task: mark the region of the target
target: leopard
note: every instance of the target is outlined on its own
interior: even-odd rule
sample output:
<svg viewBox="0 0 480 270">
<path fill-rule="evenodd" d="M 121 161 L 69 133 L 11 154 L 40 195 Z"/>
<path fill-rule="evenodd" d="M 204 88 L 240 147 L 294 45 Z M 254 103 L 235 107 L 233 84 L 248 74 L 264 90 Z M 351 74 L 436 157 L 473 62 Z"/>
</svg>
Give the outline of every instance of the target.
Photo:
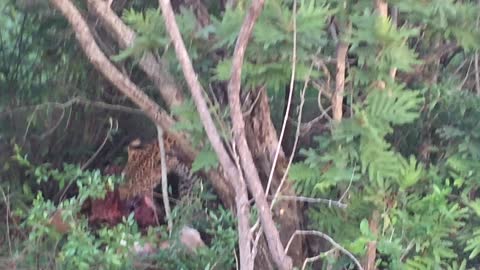
<svg viewBox="0 0 480 270">
<path fill-rule="evenodd" d="M 119 191 L 121 199 L 129 199 L 140 196 L 151 194 L 155 187 L 161 184 L 161 157 L 159 144 L 157 140 L 143 142 L 139 137 L 130 142 L 127 148 L 128 158 L 122 173 L 125 178 L 125 183 L 119 187 Z M 164 133 L 163 140 L 165 151 L 167 174 L 176 174 L 178 181 L 179 199 L 189 195 L 196 182 L 201 181 L 200 177 L 193 173 L 189 164 L 181 155 L 176 139 L 167 133 Z"/>
</svg>

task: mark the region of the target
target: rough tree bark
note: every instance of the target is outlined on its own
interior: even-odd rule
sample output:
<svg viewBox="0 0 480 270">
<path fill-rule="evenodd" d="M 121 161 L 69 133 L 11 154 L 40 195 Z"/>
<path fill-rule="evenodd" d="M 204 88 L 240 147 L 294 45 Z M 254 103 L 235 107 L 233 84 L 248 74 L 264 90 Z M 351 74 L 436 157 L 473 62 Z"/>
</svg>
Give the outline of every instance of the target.
<svg viewBox="0 0 480 270">
<path fill-rule="evenodd" d="M 154 84 L 159 91 L 163 99 L 169 108 L 180 105 L 184 102 L 182 91 L 175 82 L 172 75 L 166 69 L 151 53 L 145 53 L 139 64 L 140 67 Z M 132 45 L 135 39 L 135 32 L 127 26 L 109 7 L 105 1 L 95 0 L 88 0 L 88 4 L 91 11 L 99 18 L 102 25 L 113 37 L 118 43 L 121 48 L 126 48 Z M 211 182 L 222 201 L 228 208 L 233 207 L 234 203 L 234 193 L 233 188 L 223 175 L 215 170 L 211 170 L 206 173 L 208 178 Z M 184 151 L 191 164 L 196 156 L 188 155 L 189 151 Z"/>
<path fill-rule="evenodd" d="M 233 182 L 236 193 L 235 199 L 237 210 L 239 236 L 240 264 L 241 269 L 253 269 L 253 262 L 251 250 L 251 235 L 249 223 L 250 210 L 247 191 L 245 183 L 243 179 L 241 169 L 236 167 L 228 154 L 217 131 L 214 123 L 203 95 L 203 90 L 199 82 L 179 31 L 172 8 L 168 0 L 159 0 L 159 2 L 163 15 L 167 31 L 173 43 L 177 57 L 183 70 L 184 75 L 197 108 L 199 115 L 208 137 L 217 155 L 222 166 L 226 173 Z"/>
<path fill-rule="evenodd" d="M 332 103 L 333 119 L 337 122 L 341 122 L 343 115 L 343 100 L 345 85 L 346 58 L 348 50 L 348 45 L 340 39 L 337 45 L 336 56 L 336 79 L 335 92 L 332 98 Z"/>
<path fill-rule="evenodd" d="M 258 99 L 256 104 L 254 104 L 256 96 L 252 96 L 251 100 L 249 100 L 250 106 L 254 106 L 253 110 L 246 117 L 246 137 L 256 163 L 259 167 L 263 179 L 268 179 L 269 174 L 273 165 L 274 156 L 279 142 L 276 130 L 273 124 L 271 116 L 267 93 L 261 88 L 258 92 Z M 300 229 L 300 215 L 296 201 L 292 200 L 284 200 L 276 203 L 273 214 L 276 220 L 279 224 L 280 237 L 283 244 L 286 245 L 290 238 L 296 230 Z M 271 196 L 279 187 L 288 162 L 283 151 L 280 151 L 272 182 Z M 292 258 L 294 265 L 298 266 L 302 264 L 304 259 L 303 248 L 303 237 L 297 237 L 291 245 L 293 247 L 289 250 L 289 254 Z M 287 196 L 296 196 L 295 192 L 289 181 L 286 181 L 282 189 L 281 194 Z M 263 183 L 265 187 L 267 183 Z"/>
<path fill-rule="evenodd" d="M 170 108 L 179 105 L 183 104 L 184 100 L 183 94 L 180 88 L 175 83 L 173 78 L 161 63 L 160 64 L 152 53 L 147 52 L 140 61 L 139 65 L 161 94 L 162 98 Z M 96 0 L 88 0 L 87 3 L 89 8 L 100 20 L 103 26 L 119 44 L 120 48 L 124 49 L 132 46 L 136 37 L 135 33 L 124 23 L 108 5 L 108 1 Z"/>
<path fill-rule="evenodd" d="M 84 51 L 87 57 L 97 70 L 103 74 L 118 90 L 128 97 L 155 123 L 159 125 L 165 130 L 169 130 L 173 124 L 174 120 L 133 83 L 118 70 L 116 68 L 103 53 L 96 44 L 86 22 L 74 5 L 69 0 L 51 0 L 52 4 L 63 14 L 73 28 L 77 39 L 81 47 Z M 235 193 L 229 183 L 225 181 L 225 178 L 213 171 L 209 171 L 209 178 L 224 204 L 228 207 L 234 205 L 233 200 Z M 173 133 L 171 134 L 178 142 L 181 149 L 188 158 L 193 161 L 197 153 L 189 144 L 187 140 L 180 134 Z"/>
<path fill-rule="evenodd" d="M 292 269 L 292 259 L 285 254 L 285 250 L 280 240 L 279 232 L 276 228 L 260 179 L 257 168 L 255 166 L 252 154 L 246 140 L 245 131 L 245 124 L 241 108 L 240 96 L 241 82 L 241 77 L 244 55 L 255 23 L 263 9 L 264 1 L 260 0 L 252 2 L 252 3 L 242 25 L 236 44 L 233 56 L 231 77 L 228 86 L 228 95 L 230 110 L 230 114 L 233 127 L 233 138 L 238 148 L 241 163 L 246 179 L 247 185 L 256 203 L 263 230 L 273 259 L 279 269 Z"/>
<path fill-rule="evenodd" d="M 263 5 L 263 0 L 253 3 L 242 28 L 234 59 L 234 66 L 239 68 L 234 70 L 229 86 L 230 92 L 230 104 L 233 108 L 231 117 L 234 123 L 234 136 L 239 150 L 241 163 L 249 185 L 258 206 L 263 227 L 272 256 L 279 269 L 291 269 L 291 259 L 287 257 L 280 241 L 278 231 L 275 227 L 266 197 L 261 186 L 260 180 L 245 138 L 243 117 L 241 113 L 239 96 L 241 68 L 246 45 L 255 21 L 259 14 Z M 194 72 L 180 36 L 178 29 L 175 24 L 176 31 L 169 32 L 175 44 L 175 48 L 185 74 L 190 74 L 186 78 L 208 135 L 221 161 L 224 170 L 235 186 L 237 211 L 239 221 L 241 260 L 242 269 L 252 269 L 253 265 L 251 258 L 249 225 L 248 221 L 249 211 L 248 199 L 245 185 L 239 172 L 225 150 L 208 111 L 208 108 L 202 95 L 201 87 L 196 79 Z M 72 3 L 67 0 L 51 0 L 52 4 L 63 13 L 73 28 L 80 45 L 91 62 L 108 80 L 142 109 L 148 117 L 167 131 L 175 121 L 141 91 L 109 61 L 95 43 L 92 35 L 86 23 L 79 12 Z M 160 78 L 153 71 L 162 71 L 155 59 L 146 57 L 141 61 L 148 61 L 141 64 L 144 70 L 159 87 L 166 77 Z M 172 24 L 169 28 L 168 22 L 174 22 L 174 16 L 167 0 L 159 0 L 166 19 L 167 29 L 172 30 Z M 196 153 L 188 144 L 184 137 L 178 134 L 172 134 L 178 141 L 182 149 L 193 159 Z M 125 47 L 134 39 L 133 32 L 128 33 L 128 29 L 123 29 L 125 36 L 117 33 L 117 40 L 123 40 Z M 223 183 L 217 183 L 217 188 L 223 189 L 220 195 L 228 194 L 232 197 L 228 186 Z M 160 92 L 170 99 L 169 104 L 174 105 L 181 98 L 177 96 Z M 110 25 L 111 29 L 119 30 L 111 25 L 122 26 L 118 21 L 109 24 L 105 21 L 105 25 Z M 90 5 L 95 6 L 96 1 L 90 0 Z M 104 7 L 103 11 L 107 12 L 108 7 Z M 109 16 L 101 18 L 115 18 Z"/>
</svg>

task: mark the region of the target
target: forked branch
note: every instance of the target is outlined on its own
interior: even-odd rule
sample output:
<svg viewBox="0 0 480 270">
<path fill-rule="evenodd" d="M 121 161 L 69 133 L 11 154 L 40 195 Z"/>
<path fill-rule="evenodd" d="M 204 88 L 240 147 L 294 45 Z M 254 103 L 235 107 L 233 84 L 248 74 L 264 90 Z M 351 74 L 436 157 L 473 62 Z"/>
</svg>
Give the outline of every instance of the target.
<svg viewBox="0 0 480 270">
<path fill-rule="evenodd" d="M 286 254 L 280 239 L 279 233 L 276 227 L 262 186 L 257 168 L 255 166 L 252 155 L 247 143 L 245 135 L 245 124 L 241 108 L 240 95 L 242 69 L 245 52 L 255 24 L 263 8 L 264 0 L 257 1 L 253 1 L 244 19 L 237 41 L 234 51 L 231 70 L 232 70 L 231 77 L 228 86 L 228 92 L 231 118 L 233 127 L 233 137 L 238 149 L 240 160 L 248 187 L 252 194 L 258 208 L 260 218 L 270 252 L 275 263 L 279 269 L 292 269 L 292 260 Z"/>
<path fill-rule="evenodd" d="M 253 261 L 251 257 L 249 222 L 249 212 L 248 197 L 245 184 L 239 176 L 239 173 L 234 163 L 228 154 L 224 146 L 220 136 L 216 128 L 203 94 L 203 90 L 198 80 L 190 58 L 186 49 L 177 24 L 176 25 L 175 16 L 169 0 L 159 0 L 167 31 L 171 39 L 174 46 L 177 58 L 180 64 L 194 101 L 201 120 L 213 148 L 216 153 L 223 168 L 228 176 L 233 182 L 236 192 L 236 201 L 239 235 L 240 257 L 240 265 L 241 269 L 253 269 Z"/>
</svg>

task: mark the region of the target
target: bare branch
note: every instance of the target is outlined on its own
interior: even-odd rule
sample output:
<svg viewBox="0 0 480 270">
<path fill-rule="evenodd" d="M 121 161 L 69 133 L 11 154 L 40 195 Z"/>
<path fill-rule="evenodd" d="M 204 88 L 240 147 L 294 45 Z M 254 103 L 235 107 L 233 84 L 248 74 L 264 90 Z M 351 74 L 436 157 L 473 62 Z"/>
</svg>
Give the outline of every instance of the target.
<svg viewBox="0 0 480 270">
<path fill-rule="evenodd" d="M 231 77 L 228 86 L 228 92 L 230 108 L 230 113 L 233 126 L 233 134 L 234 140 L 237 145 L 241 163 L 246 177 L 245 179 L 257 205 L 262 226 L 273 259 L 278 268 L 282 270 L 292 268 L 292 261 L 286 254 L 280 239 L 279 233 L 276 227 L 265 196 L 258 172 L 253 160 L 252 154 L 248 146 L 245 135 L 245 124 L 241 109 L 240 95 L 242 67 L 245 53 L 254 25 L 260 14 L 264 4 L 264 0 L 259 0 L 252 3 L 242 24 L 234 51 L 231 70 L 232 70 Z"/>
<path fill-rule="evenodd" d="M 74 104 L 78 104 L 85 105 L 86 107 L 90 106 L 103 109 L 120 111 L 122 112 L 138 114 L 144 114 L 143 110 L 135 109 L 130 107 L 102 102 L 100 101 L 92 101 L 84 99 L 77 97 L 69 100 L 63 103 L 55 102 L 49 102 L 43 103 L 36 105 L 17 107 L 4 110 L 0 112 L 0 118 L 17 113 L 27 111 L 35 110 L 46 109 L 50 107 L 53 107 L 61 109 L 65 109 L 74 105 Z"/>
<path fill-rule="evenodd" d="M 288 98 L 282 126 L 278 143 L 269 176 L 265 193 L 268 195 L 277 163 L 279 154 L 281 149 L 283 137 L 285 133 L 285 130 L 289 116 L 293 93 L 295 80 L 296 62 L 297 35 L 296 24 L 296 19 L 297 5 L 296 0 L 294 0 L 293 5 L 292 18 L 293 16 L 293 37 L 292 60 L 292 67 Z M 292 149 L 292 156 L 294 152 L 295 154 L 295 149 Z M 281 184 L 277 191 L 278 192 L 281 188 Z"/>
<path fill-rule="evenodd" d="M 171 234 L 173 227 L 173 222 L 171 216 L 171 211 L 169 202 L 168 191 L 168 186 L 167 169 L 166 160 L 165 147 L 163 137 L 163 129 L 157 124 L 157 133 L 160 153 L 161 161 L 162 195 L 163 202 L 165 210 L 165 212 L 169 234 Z M 154 206 L 155 215 L 156 214 L 156 210 Z M 158 218 L 156 215 L 157 221 L 158 223 Z"/>
<path fill-rule="evenodd" d="M 139 66 L 152 81 L 169 107 L 181 105 L 183 103 L 184 99 L 182 92 L 176 85 L 172 75 L 160 64 L 152 53 L 146 52 L 140 61 Z M 133 45 L 135 40 L 135 34 L 116 14 L 110 7 L 106 1 L 98 0 L 87 0 L 89 7 L 98 17 L 104 26 L 117 42 L 119 43 L 120 47 L 124 49 Z"/>
<path fill-rule="evenodd" d="M 51 0 L 51 3 L 64 15 L 71 25 L 75 33 L 77 39 L 80 45 L 91 62 L 95 67 L 99 71 L 115 86 L 125 95 L 133 101 L 155 122 L 168 129 L 173 123 L 173 119 L 160 109 L 160 107 L 145 94 L 132 82 L 117 69 L 102 52 L 94 41 L 93 37 L 85 21 L 80 13 L 70 1 L 66 0 Z"/>
<path fill-rule="evenodd" d="M 479 55 L 478 50 L 477 50 L 474 55 L 474 59 L 475 77 L 475 86 L 477 94 L 478 95 L 480 95 L 480 77 L 479 60 Z"/>
<path fill-rule="evenodd" d="M 109 130 L 108 130 L 102 143 L 97 149 L 93 155 L 80 167 L 81 170 L 85 170 L 92 163 L 103 148 L 108 140 L 111 136 L 111 132 L 113 128 L 113 121 L 110 117 L 109 125 L 110 124 Z M 72 179 L 64 189 L 61 195 L 60 196 L 58 201 L 62 201 L 66 193 L 69 189 L 69 188 L 76 182 Z"/>
<path fill-rule="evenodd" d="M 203 95 L 203 90 L 198 80 L 177 25 L 170 1 L 166 0 L 159 0 L 160 7 L 162 11 L 166 27 L 174 46 L 176 54 L 181 66 L 186 80 L 195 103 L 201 120 L 213 148 L 216 153 L 223 168 L 228 176 L 233 182 L 236 192 L 236 201 L 239 235 L 240 257 L 240 263 L 241 269 L 251 269 L 252 261 L 250 248 L 249 229 L 249 212 L 248 197 L 246 190 L 245 183 L 240 180 L 239 173 L 235 165 L 229 156 L 224 146 L 216 128 Z"/>
<path fill-rule="evenodd" d="M 298 236 L 303 235 L 303 236 L 307 235 L 311 235 L 318 236 L 323 238 L 329 242 L 336 248 L 338 249 L 350 258 L 357 266 L 359 270 L 363 270 L 364 269 L 360 263 L 355 257 L 354 255 L 339 244 L 332 238 L 328 235 L 324 233 L 318 231 L 308 230 L 298 230 L 293 234 L 288 243 L 286 247 L 287 252 L 290 246 L 290 245 L 295 237 Z"/>
<path fill-rule="evenodd" d="M 299 138 L 302 119 L 303 113 L 303 108 L 305 101 L 305 93 L 310 79 L 310 75 L 312 71 L 313 67 L 313 62 L 312 64 L 309 71 L 305 79 L 304 86 L 301 93 L 301 98 L 297 119 L 297 127 L 294 142 L 294 144 L 292 148 L 292 152 L 288 161 L 288 162 L 287 166 L 283 175 L 279 186 L 276 191 L 275 191 L 273 200 L 270 209 L 273 209 L 273 207 L 276 201 L 276 197 L 278 197 L 287 178 L 288 172 L 290 168 L 293 161 L 298 142 Z"/>
<path fill-rule="evenodd" d="M 169 130 L 174 122 L 174 120 L 144 93 L 141 91 L 110 62 L 94 42 L 93 37 L 85 21 L 74 5 L 68 0 L 51 0 L 51 2 L 67 19 L 71 25 L 75 33 L 81 47 L 93 65 L 121 92 L 128 97 L 144 111 L 146 115 L 165 130 Z M 210 171 L 209 175 L 213 185 L 218 192 L 223 202 L 228 206 L 232 205 L 233 192 L 229 183 L 214 171 Z M 169 133 L 169 135 L 177 141 L 179 147 L 186 156 L 191 160 L 195 158 L 196 152 L 182 135 L 177 133 Z M 233 177 L 228 176 L 231 179 L 237 179 Z"/>
<path fill-rule="evenodd" d="M 292 196 L 278 195 L 275 199 L 282 200 L 292 200 L 310 203 L 321 203 L 328 204 L 329 207 L 335 206 L 336 207 L 344 209 L 347 208 L 347 204 L 342 203 L 342 202 L 329 199 L 319 198 L 315 198 L 300 196 Z"/>
<path fill-rule="evenodd" d="M 6 207 L 5 214 L 6 236 L 8 244 L 9 254 L 11 258 L 12 256 L 12 247 L 10 231 L 10 223 L 9 218 L 11 214 L 10 209 L 10 196 L 7 197 L 2 187 L 0 185 L 0 191 L 2 194 L 3 199 Z"/>
</svg>

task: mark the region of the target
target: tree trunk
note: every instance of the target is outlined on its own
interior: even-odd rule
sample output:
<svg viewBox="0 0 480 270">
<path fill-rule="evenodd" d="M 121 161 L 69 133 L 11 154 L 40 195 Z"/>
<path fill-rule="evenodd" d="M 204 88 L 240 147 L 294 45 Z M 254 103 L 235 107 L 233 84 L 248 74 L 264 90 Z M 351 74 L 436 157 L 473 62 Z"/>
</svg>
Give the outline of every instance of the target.
<svg viewBox="0 0 480 270">
<path fill-rule="evenodd" d="M 266 187 L 276 150 L 279 143 L 277 133 L 271 119 L 270 108 L 268 102 L 268 97 L 265 90 L 259 90 L 258 95 L 260 95 L 257 102 L 250 114 L 246 116 L 246 137 L 258 168 L 264 180 L 262 184 Z M 297 203 L 293 200 L 284 201 L 277 202 L 273 210 L 273 214 L 275 219 L 280 226 L 279 230 L 282 243 L 286 245 L 290 238 L 296 230 L 300 229 L 300 223 L 301 215 Z M 272 181 L 272 187 L 269 195 L 273 195 L 279 186 L 288 162 L 281 148 Z M 298 266 L 302 264 L 304 259 L 303 244 L 303 238 L 297 237 L 292 244 L 288 255 L 292 258 L 294 265 Z M 281 194 L 288 196 L 296 196 L 293 187 L 287 179 L 282 188 Z M 253 94 L 249 102 L 251 106 L 254 102 L 256 95 Z"/>
</svg>

